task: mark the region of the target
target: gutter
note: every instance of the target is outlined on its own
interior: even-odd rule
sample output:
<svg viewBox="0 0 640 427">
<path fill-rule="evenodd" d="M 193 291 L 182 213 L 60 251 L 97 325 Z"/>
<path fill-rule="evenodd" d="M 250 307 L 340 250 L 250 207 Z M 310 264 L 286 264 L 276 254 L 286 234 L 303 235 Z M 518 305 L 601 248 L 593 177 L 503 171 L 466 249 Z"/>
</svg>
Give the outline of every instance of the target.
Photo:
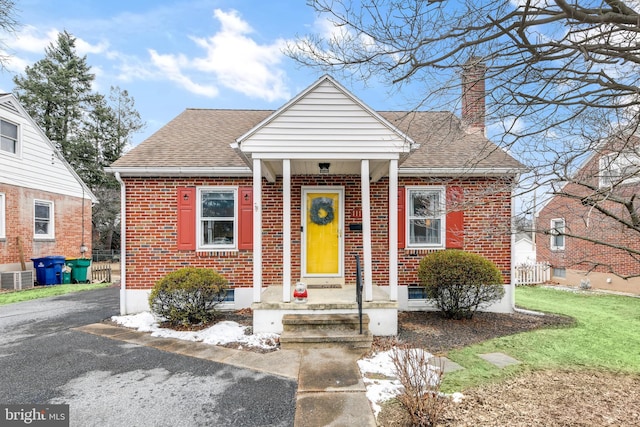
<svg viewBox="0 0 640 427">
<path fill-rule="evenodd" d="M 420 168 L 416 167 L 412 168 L 398 167 L 398 176 L 488 176 L 507 175 L 507 176 L 520 174 L 527 170 L 523 168 L 505 168 L 501 167 L 489 168 L 477 168 L 473 167 L 467 168 Z"/>
<path fill-rule="evenodd" d="M 126 189 L 125 184 L 122 179 L 119 172 L 115 172 L 115 178 L 120 184 L 121 188 L 121 192 L 120 196 L 121 200 L 121 250 L 120 259 L 121 267 L 120 265 L 121 274 L 120 278 L 121 282 L 120 293 L 120 315 L 127 315 L 126 304 L 126 234 L 126 212 L 125 208 L 126 196 Z"/>
<path fill-rule="evenodd" d="M 229 167 L 109 167 L 104 169 L 107 172 L 116 174 L 119 173 L 124 176 L 131 177 L 142 177 L 146 176 L 169 177 L 181 176 L 196 177 L 222 177 L 252 176 L 252 170 L 248 167 L 244 167 L 233 166 Z"/>
</svg>

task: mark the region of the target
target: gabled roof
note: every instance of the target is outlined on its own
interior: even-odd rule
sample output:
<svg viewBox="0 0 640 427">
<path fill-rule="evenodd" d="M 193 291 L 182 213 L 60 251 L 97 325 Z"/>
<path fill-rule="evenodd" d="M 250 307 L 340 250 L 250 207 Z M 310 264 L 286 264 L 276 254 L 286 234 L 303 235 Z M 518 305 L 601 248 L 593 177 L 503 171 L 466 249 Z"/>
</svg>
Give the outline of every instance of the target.
<svg viewBox="0 0 640 427">
<path fill-rule="evenodd" d="M 109 170 L 125 174 L 192 174 L 217 175 L 251 173 L 241 153 L 231 147 L 239 148 L 267 126 L 288 111 L 290 107 L 320 85 L 327 82 L 335 84 L 339 91 L 347 91 L 326 75 L 279 110 L 245 110 L 187 109 L 154 134 L 112 164 Z M 514 174 L 524 171 L 524 166 L 504 151 L 489 141 L 480 133 L 468 133 L 463 129 L 460 119 L 451 113 L 419 111 L 413 112 L 389 111 L 375 112 L 347 92 L 346 96 L 377 124 L 387 129 L 388 138 L 396 137 L 414 150 L 393 148 L 401 154 L 399 173 L 405 175 L 480 174 L 485 175 Z M 302 125 L 300 133 L 305 129 Z"/>
<path fill-rule="evenodd" d="M 308 157 L 314 158 L 321 155 L 334 154 L 345 159 L 360 159 L 364 151 L 371 157 L 375 156 L 403 159 L 418 146 L 410 137 L 399 130 L 378 113 L 366 105 L 331 77 L 325 75 L 236 140 L 237 144 L 232 145 L 243 153 L 263 153 L 261 155 L 277 157 L 279 152 L 285 158 Z"/>
<path fill-rule="evenodd" d="M 11 114 L 15 114 L 27 121 L 30 126 L 39 137 L 36 140 L 38 144 L 42 143 L 47 149 L 51 150 L 52 154 L 69 173 L 71 182 L 76 180 L 84 196 L 90 199 L 93 203 L 97 203 L 98 199 L 66 160 L 58 149 L 49 139 L 40 127 L 27 112 L 18 100 L 13 94 L 3 93 L 0 96 L 0 106 L 5 110 Z M 56 187 L 57 183 L 53 183 L 46 180 L 46 176 L 40 177 L 41 181 L 46 182 L 46 185 L 53 188 L 57 191 L 61 191 L 60 187 Z M 22 139 L 23 143 L 27 140 L 26 136 L 23 132 Z M 53 157 L 51 157 L 51 160 L 47 160 L 48 165 L 53 163 Z M 15 180 L 15 175 L 11 175 L 11 180 Z M 39 169 L 40 175 L 42 175 L 42 170 Z M 17 167 L 24 167 L 24 164 Z M 58 169 L 57 174 L 60 174 Z M 47 191 L 51 191 L 49 188 Z"/>
</svg>

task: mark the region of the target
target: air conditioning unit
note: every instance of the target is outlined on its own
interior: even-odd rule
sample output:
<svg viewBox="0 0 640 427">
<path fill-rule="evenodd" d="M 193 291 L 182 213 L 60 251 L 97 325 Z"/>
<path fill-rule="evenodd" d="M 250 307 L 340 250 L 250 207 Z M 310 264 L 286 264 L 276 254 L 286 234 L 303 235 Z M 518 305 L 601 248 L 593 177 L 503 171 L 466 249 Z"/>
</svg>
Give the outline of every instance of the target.
<svg viewBox="0 0 640 427">
<path fill-rule="evenodd" d="M 0 289 L 19 290 L 33 288 L 34 285 L 33 272 L 31 269 L 26 271 L 20 271 L 0 272 Z"/>
</svg>

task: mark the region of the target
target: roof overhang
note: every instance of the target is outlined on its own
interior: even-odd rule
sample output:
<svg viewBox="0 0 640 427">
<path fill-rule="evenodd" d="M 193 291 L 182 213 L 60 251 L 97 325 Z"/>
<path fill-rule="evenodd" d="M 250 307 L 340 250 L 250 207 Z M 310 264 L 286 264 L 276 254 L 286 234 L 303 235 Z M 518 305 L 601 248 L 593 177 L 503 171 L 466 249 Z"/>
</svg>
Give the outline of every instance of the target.
<svg viewBox="0 0 640 427">
<path fill-rule="evenodd" d="M 398 168 L 398 176 L 480 176 L 514 176 L 526 172 L 526 169 L 522 168 Z"/>
<path fill-rule="evenodd" d="M 152 176 L 167 177 L 171 176 L 204 177 L 248 177 L 252 176 L 252 172 L 250 168 L 246 167 L 118 167 L 114 168 L 110 167 L 105 169 L 105 171 L 113 174 L 118 173 L 124 177 L 148 177 Z"/>
</svg>

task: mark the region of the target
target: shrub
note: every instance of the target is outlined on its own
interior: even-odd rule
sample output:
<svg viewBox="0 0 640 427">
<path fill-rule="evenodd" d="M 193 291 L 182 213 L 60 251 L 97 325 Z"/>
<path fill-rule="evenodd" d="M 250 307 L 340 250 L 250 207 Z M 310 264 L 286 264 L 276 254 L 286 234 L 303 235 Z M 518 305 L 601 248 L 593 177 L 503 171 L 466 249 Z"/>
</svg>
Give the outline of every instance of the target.
<svg viewBox="0 0 640 427">
<path fill-rule="evenodd" d="M 149 303 L 152 313 L 162 317 L 173 326 L 188 326 L 210 322 L 216 318 L 216 306 L 223 301 L 228 285 L 227 280 L 214 270 L 203 268 L 184 268 L 168 274 L 156 283 L 149 297 Z"/>
<path fill-rule="evenodd" d="M 425 287 L 427 298 L 435 300 L 437 306 L 446 318 L 460 319 L 465 318 L 471 318 L 478 309 L 487 306 L 503 297 L 504 293 L 502 274 L 492 262 L 479 255 L 459 250 L 446 250 L 434 252 L 428 255 L 421 260 L 418 271 L 418 276 L 421 282 Z"/>
<path fill-rule="evenodd" d="M 391 359 L 398 378 L 402 386 L 398 399 L 406 409 L 411 418 L 413 426 L 434 426 L 439 425 L 440 419 L 445 408 L 446 400 L 439 392 L 444 370 L 442 359 L 436 365 L 429 364 L 431 354 L 422 349 L 412 348 L 405 344 L 392 348 Z"/>
</svg>

